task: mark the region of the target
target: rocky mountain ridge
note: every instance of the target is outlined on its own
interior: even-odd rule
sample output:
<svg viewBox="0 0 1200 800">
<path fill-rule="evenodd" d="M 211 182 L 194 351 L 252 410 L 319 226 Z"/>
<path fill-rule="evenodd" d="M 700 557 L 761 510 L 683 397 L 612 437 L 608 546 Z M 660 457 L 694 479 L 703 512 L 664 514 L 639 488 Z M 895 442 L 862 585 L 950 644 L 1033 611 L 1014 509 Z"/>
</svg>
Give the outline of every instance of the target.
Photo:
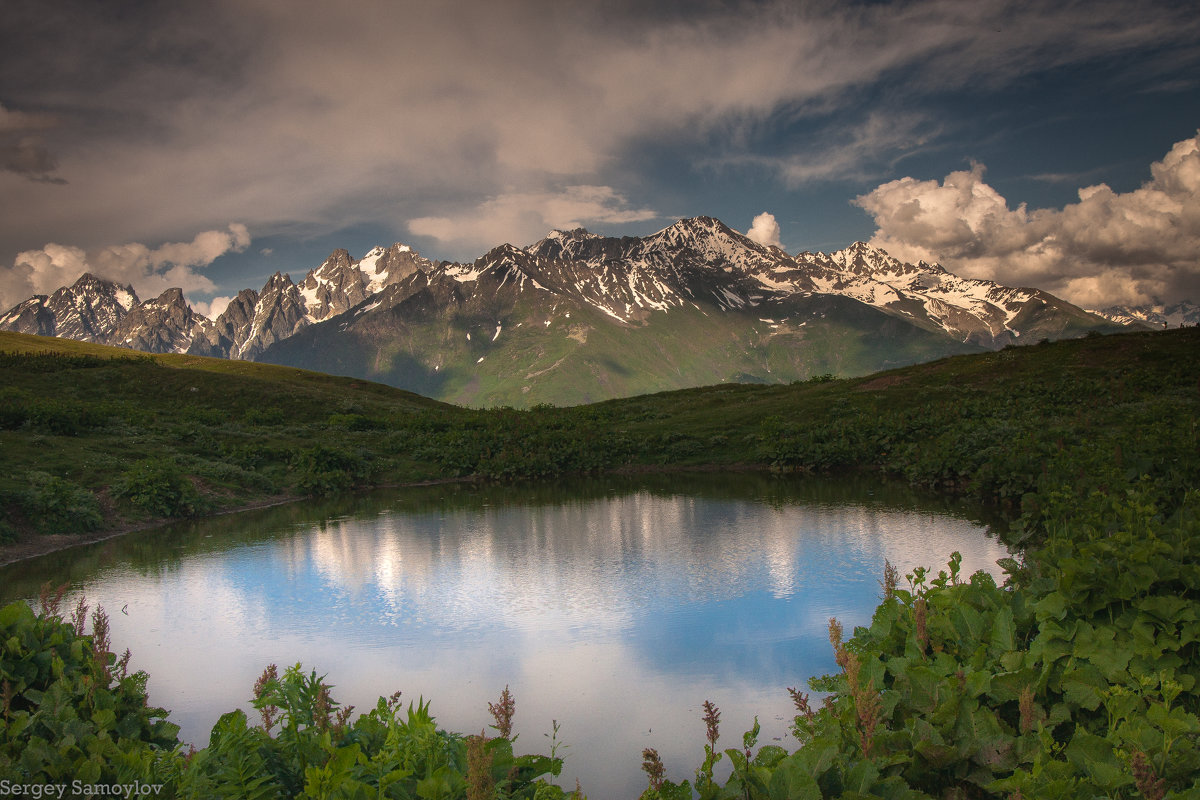
<svg viewBox="0 0 1200 800">
<path fill-rule="evenodd" d="M 1122 325 L 1139 326 L 1151 329 L 1173 328 L 1200 325 L 1200 306 L 1188 301 L 1172 304 L 1147 304 L 1135 306 L 1111 306 L 1089 312 Z"/>
<path fill-rule="evenodd" d="M 1114 325 L 1045 292 L 959 277 L 936 264 L 906 264 L 861 241 L 835 253 L 789 253 L 757 243 L 712 217 L 687 218 L 646 237 L 604 237 L 584 230 L 554 231 L 530 246 L 500 245 L 470 264 L 429 261 L 404 244 L 375 248 L 358 260 L 339 249 L 297 283 L 279 271 L 259 290 L 243 289 L 215 320 L 195 314 L 177 288 L 142 303 L 133 291 L 87 274 L 49 297 L 33 297 L 0 316 L 0 329 L 76 338 L 146 350 L 278 362 L 376 378 L 419 390 L 442 384 L 445 368 L 461 371 L 489 356 L 477 351 L 480 338 L 495 344 L 503 332 L 522 328 L 520 354 L 509 353 L 511 372 L 535 376 L 519 381 L 525 394 L 534 379 L 567 363 L 541 363 L 547 354 L 565 350 L 546 336 L 566 337 L 582 345 L 611 340 L 610 351 L 586 357 L 615 364 L 590 371 L 620 372 L 622 334 L 670 352 L 681 381 L 738 379 L 775 380 L 800 378 L 825 362 L 843 372 L 974 349 L 996 349 L 1014 343 L 1073 335 Z M 916 350 L 849 362 L 825 354 L 810 359 L 818 328 L 844 335 L 852 328 L 856 348 L 892 346 L 870 339 L 885 335 Z M 684 353 L 700 345 L 681 340 L 669 347 L 651 340 L 705 328 L 730 338 L 729 353 L 714 360 L 736 370 L 727 376 L 702 367 L 699 355 Z"/>
</svg>

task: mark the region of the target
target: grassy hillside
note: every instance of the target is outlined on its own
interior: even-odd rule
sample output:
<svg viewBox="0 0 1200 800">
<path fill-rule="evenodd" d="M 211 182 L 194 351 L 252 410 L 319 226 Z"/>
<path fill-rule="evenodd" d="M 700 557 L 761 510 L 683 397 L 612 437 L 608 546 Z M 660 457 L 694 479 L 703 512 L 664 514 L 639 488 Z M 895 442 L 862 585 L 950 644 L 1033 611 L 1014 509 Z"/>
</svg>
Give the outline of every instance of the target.
<svg viewBox="0 0 1200 800">
<path fill-rule="evenodd" d="M 1115 459 L 1129 468 L 1195 462 L 1196 375 L 1200 375 L 1199 332 L 1187 329 L 1162 333 L 1096 337 L 952 358 L 851 380 L 812 379 L 787 385 L 727 384 L 567 408 L 466 410 L 378 384 L 269 365 L 181 356 L 150 356 L 72 341 L 0 333 L 4 382 L 0 392 L 0 442 L 8 468 L 0 479 L 4 535 L 106 529 L 150 518 L 204 513 L 280 496 L 321 494 L 365 485 L 465 477 L 534 477 L 623 468 L 751 465 L 786 470 L 880 470 L 920 485 L 971 493 L 985 500 L 1016 504 L 1056 458 Z"/>
<path fill-rule="evenodd" d="M 1200 781 L 1200 328 L 1075 340 L 952 358 L 853 380 L 816 379 L 788 386 L 722 385 L 576 407 L 465 411 L 383 387 L 259 365 L 155 357 L 30 337 L 0 336 L 4 373 L 0 445 L 6 461 L 4 499 L 7 531 L 99 527 L 140 515 L 193 513 L 278 492 L 324 493 L 373 481 L 454 477 L 550 477 L 577 471 L 749 465 L 796 471 L 884 472 L 924 486 L 995 502 L 1010 511 L 1023 559 L 1002 561 L 1008 580 L 999 588 L 986 573 L 962 576 L 954 553 L 944 571 L 881 576 L 882 600 L 870 625 L 847 637 L 833 619 L 829 637 L 841 672 L 809 682 L 828 696 L 819 708 L 797 689 L 793 733 L 803 746 L 790 753 L 747 732 L 738 746 L 721 751 L 716 710 L 706 711 L 709 738 L 693 781 L 668 779 L 653 749 L 644 752 L 649 785 L 642 800 L 825 798 L 1197 798 Z M 84 773 L 109 782 L 166 780 L 175 796 L 375 796 L 389 781 L 413 779 L 402 796 L 564 797 L 567 793 L 540 780 L 560 766 L 553 757 L 515 757 L 499 710 L 495 738 L 443 736 L 447 762 L 414 762 L 435 734 L 433 722 L 386 701 L 354 722 L 332 717 L 327 685 L 296 667 L 283 676 L 264 674 L 254 703 L 286 723 L 276 736 L 234 711 L 221 718 L 209 748 L 185 759 L 161 710 L 145 707 L 145 676 L 129 675 L 111 651 L 99 616 L 87 636 L 82 611 L 71 621 L 51 603 L 40 619 L 22 605 L 0 610 L 5 690 L 0 773 L 43 782 Z M 715 780 L 713 766 L 726 757 L 733 765 L 728 780 Z M 394 766 L 422 763 L 420 776 Z"/>
<path fill-rule="evenodd" d="M 711 305 L 690 306 L 651 315 L 645 324 L 618 322 L 590 305 L 565 299 L 549 307 L 533 298 L 517 298 L 509 308 L 463 309 L 428 303 L 415 310 L 408 303 L 349 322 L 333 321 L 307 329 L 272 346 L 259 358 L 272 363 L 308 366 L 335 374 L 361 376 L 469 407 L 511 406 L 522 408 L 544 403 L 571 405 L 674 389 L 715 384 L 734 376 L 747 383 L 780 383 L 821 374 L 860 375 L 888 367 L 916 363 L 951 353 L 978 352 L 984 348 L 953 341 L 940 331 L 927 331 L 846 298 L 824 295 L 768 303 L 746 311 L 723 311 Z"/>
<path fill-rule="evenodd" d="M 462 414 L 458 409 L 386 386 L 276 366 L 185 356 L 143 354 L 73 341 L 4 333 L 0 335 L 0 444 L 7 467 L 0 476 L 0 500 L 4 511 L 0 534 L 10 539 L 21 532 L 64 533 L 113 528 L 154 518 L 202 514 L 282 496 L 322 493 L 366 483 L 410 481 L 438 476 L 436 465 L 415 463 L 405 448 L 388 439 L 383 420 L 393 427 L 419 417 L 450 421 Z"/>
</svg>

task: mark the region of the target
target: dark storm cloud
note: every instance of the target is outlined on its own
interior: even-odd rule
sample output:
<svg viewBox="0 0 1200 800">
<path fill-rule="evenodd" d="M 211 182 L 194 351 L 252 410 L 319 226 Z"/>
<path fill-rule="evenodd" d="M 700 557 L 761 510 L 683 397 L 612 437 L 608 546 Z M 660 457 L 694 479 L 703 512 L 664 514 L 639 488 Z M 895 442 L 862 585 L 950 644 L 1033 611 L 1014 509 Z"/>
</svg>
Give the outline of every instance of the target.
<svg viewBox="0 0 1200 800">
<path fill-rule="evenodd" d="M 1146 61 L 1139 88 L 1178 78 L 1169 65 L 1194 64 L 1200 24 L 1185 6 L 1128 2 L 1050 3 L 919 1 L 888 4 L 761 2 L 586 3 L 221 0 L 210 3 L 10 2 L 0 17 L 0 102 L 9 113 L 52 116 L 54 126 L 0 139 L 0 197 L 5 197 L 0 252 L 15 253 L 58 241 L 89 249 L 123 241 L 187 241 L 198 232 L 244 222 L 256 239 L 299 226 L 314 236 L 351 225 L 378 224 L 405 236 L 421 233 L 444 249 L 435 256 L 469 258 L 497 239 L 523 243 L 555 226 L 656 219 L 675 210 L 657 207 L 649 176 L 630 174 L 628 156 L 646 141 L 674 149 L 692 166 L 731 165 L 750 193 L 753 179 L 791 188 L 820 181 L 875 176 L 913 150 L 946 143 L 946 127 L 930 97 L 944 91 L 992 91 L 1043 71 L 1141 51 L 1170 54 Z"/>
<path fill-rule="evenodd" d="M 57 166 L 57 161 L 50 153 L 42 139 L 36 136 L 25 136 L 0 133 L 0 169 L 16 173 L 32 180 L 65 184 L 65 180 L 52 175 Z"/>
<path fill-rule="evenodd" d="M 60 183 L 66 182 L 52 174 L 57 169 L 57 161 L 50 152 L 44 138 L 44 132 L 55 127 L 57 122 L 51 115 L 14 112 L 0 106 L 0 170 L 12 172 L 31 180 Z"/>
</svg>

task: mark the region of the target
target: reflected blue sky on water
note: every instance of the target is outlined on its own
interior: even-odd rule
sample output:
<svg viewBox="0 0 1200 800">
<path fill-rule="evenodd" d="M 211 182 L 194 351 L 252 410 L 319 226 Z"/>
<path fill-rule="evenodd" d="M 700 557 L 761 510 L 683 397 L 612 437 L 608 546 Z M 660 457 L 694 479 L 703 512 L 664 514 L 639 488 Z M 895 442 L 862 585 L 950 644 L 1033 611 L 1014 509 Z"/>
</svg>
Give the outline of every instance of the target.
<svg viewBox="0 0 1200 800">
<path fill-rule="evenodd" d="M 491 722 L 486 705 L 508 684 L 517 698 L 518 749 L 546 750 L 553 719 L 560 720 L 569 748 L 562 783 L 572 787 L 576 776 L 593 800 L 634 796 L 642 789 L 641 748 L 658 747 L 673 779 L 690 778 L 703 753 L 699 704 L 709 698 L 722 709 L 725 743 L 736 741 L 758 713 L 765 730 L 760 741 L 787 744 L 788 687 L 835 668 L 826 633 L 829 616 L 838 616 L 849 627 L 870 621 L 885 558 L 905 572 L 919 564 L 942 565 L 952 550 L 963 552 L 965 573 L 994 565 L 1007 551 L 977 523 L 940 513 L 874 506 L 784 503 L 633 492 L 600 498 L 539 505 L 504 504 L 412 512 L 394 509 L 297 525 L 222 545 L 219 531 L 195 552 L 184 551 L 156 567 L 111 564 L 82 580 L 88 597 L 113 612 L 113 641 L 132 649 L 134 667 L 149 671 L 152 700 L 167 707 L 187 738 L 201 745 L 219 714 L 247 702 L 253 682 L 266 664 L 302 663 L 330 677 L 336 698 L 363 708 L 399 688 L 407 699 L 432 698 L 434 715 L 449 729 L 476 732 Z"/>
</svg>

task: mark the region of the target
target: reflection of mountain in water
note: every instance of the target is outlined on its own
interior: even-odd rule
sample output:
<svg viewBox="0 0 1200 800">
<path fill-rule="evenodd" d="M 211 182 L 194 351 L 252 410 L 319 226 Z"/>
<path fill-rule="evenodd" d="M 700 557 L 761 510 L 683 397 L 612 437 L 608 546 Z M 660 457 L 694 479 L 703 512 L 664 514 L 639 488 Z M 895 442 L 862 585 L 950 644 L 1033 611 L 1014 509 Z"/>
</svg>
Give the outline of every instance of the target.
<svg viewBox="0 0 1200 800">
<path fill-rule="evenodd" d="M 1008 552 L 997 542 L 980 536 L 977 524 L 924 511 L 820 504 L 766 506 L 760 502 L 639 493 L 541 506 L 502 505 L 337 519 L 283 544 L 288 572 L 294 576 L 315 570 L 325 590 L 344 596 L 351 606 L 376 605 L 377 620 L 408 626 L 436 617 L 439 628 L 599 631 L 628 626 L 640 616 L 657 613 L 662 606 L 709 604 L 760 591 L 777 598 L 860 591 L 864 577 L 877 581 L 886 558 L 904 572 L 922 564 L 938 568 L 953 550 L 964 551 L 964 573 L 994 566 Z M 933 552 L 939 563 L 928 563 Z"/>
</svg>

